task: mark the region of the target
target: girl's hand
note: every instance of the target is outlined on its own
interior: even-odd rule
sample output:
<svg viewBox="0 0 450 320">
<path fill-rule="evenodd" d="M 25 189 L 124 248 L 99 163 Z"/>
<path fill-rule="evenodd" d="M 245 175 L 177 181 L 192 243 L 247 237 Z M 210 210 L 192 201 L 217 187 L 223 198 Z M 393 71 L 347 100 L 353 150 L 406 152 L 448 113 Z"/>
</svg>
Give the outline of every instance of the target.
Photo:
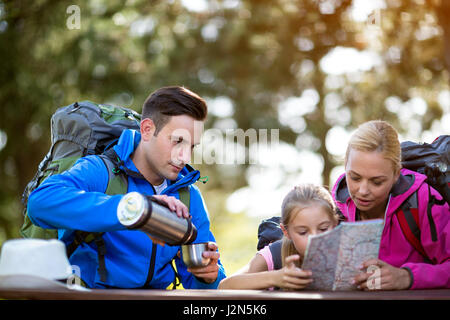
<svg viewBox="0 0 450 320">
<path fill-rule="evenodd" d="M 281 288 L 295 290 L 303 289 L 309 284 L 313 281 L 311 271 L 305 271 L 297 267 L 294 262 L 295 261 L 300 259 L 300 255 L 291 255 L 285 259 L 286 266 L 281 269 L 277 271 L 276 286 Z"/>
<path fill-rule="evenodd" d="M 370 290 L 403 290 L 409 288 L 411 284 L 411 277 L 408 271 L 402 268 L 397 268 L 385 262 L 378 259 L 372 259 L 363 263 L 361 270 L 366 270 L 368 267 L 370 272 L 364 272 L 358 275 L 354 279 L 354 284 L 356 284 L 359 289 L 367 291 Z"/>
</svg>

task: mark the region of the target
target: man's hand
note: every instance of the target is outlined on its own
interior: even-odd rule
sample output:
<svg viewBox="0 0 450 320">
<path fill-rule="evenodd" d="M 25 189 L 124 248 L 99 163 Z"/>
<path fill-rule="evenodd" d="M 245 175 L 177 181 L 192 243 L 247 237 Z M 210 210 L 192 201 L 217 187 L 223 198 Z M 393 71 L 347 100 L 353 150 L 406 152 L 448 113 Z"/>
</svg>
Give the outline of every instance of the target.
<svg viewBox="0 0 450 320">
<path fill-rule="evenodd" d="M 411 277 L 408 271 L 402 268 L 397 268 L 379 259 L 372 259 L 363 263 L 360 270 L 365 270 L 371 266 L 373 273 L 364 272 L 358 275 L 354 279 L 354 283 L 359 289 L 367 291 L 368 290 L 404 290 L 410 287 L 411 283 Z"/>
<path fill-rule="evenodd" d="M 220 255 L 218 251 L 218 247 L 216 243 L 210 241 L 208 244 L 209 251 L 206 251 L 202 254 L 204 258 L 209 258 L 210 261 L 208 265 L 204 267 L 192 267 L 187 269 L 187 271 L 192 273 L 193 275 L 207 283 L 213 283 L 217 278 L 219 269 L 218 262 Z"/>
<path fill-rule="evenodd" d="M 166 204 L 169 209 L 177 214 L 178 217 L 182 217 L 187 218 L 190 216 L 188 208 L 182 202 L 176 198 L 172 196 L 162 195 L 153 195 L 152 197 Z"/>
</svg>

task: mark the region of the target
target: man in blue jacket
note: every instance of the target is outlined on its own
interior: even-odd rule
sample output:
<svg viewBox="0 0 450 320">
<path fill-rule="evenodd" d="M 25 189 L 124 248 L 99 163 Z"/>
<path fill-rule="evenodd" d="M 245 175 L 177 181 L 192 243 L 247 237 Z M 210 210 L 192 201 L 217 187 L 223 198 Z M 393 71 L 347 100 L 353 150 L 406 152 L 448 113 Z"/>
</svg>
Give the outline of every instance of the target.
<svg viewBox="0 0 450 320">
<path fill-rule="evenodd" d="M 28 214 L 33 223 L 45 228 L 58 229 L 59 238 L 67 244 L 73 243 L 75 230 L 81 230 L 89 232 L 101 232 L 106 249 L 103 262 L 107 272 L 106 280 L 98 272 L 99 260 L 95 242 L 81 243 L 70 257 L 70 263 L 79 267 L 81 272 L 80 276 L 87 286 L 93 288 L 155 288 L 164 289 L 174 282 L 175 271 L 171 263 L 174 259 L 176 268 L 184 288 L 207 289 L 215 289 L 225 276 L 225 271 L 220 261 L 214 237 L 210 230 L 210 222 L 205 204 L 198 188 L 194 184 L 201 174 L 196 170 L 188 170 L 186 164 L 190 163 L 193 147 L 200 142 L 203 124 L 207 114 L 206 102 L 196 94 L 182 87 L 164 87 L 151 94 L 144 103 L 140 132 L 128 129 L 123 132 L 114 150 L 123 162 L 123 166 L 129 170 L 139 172 L 145 179 L 128 176 L 128 192 L 136 191 L 145 195 L 152 195 L 164 202 L 180 216 L 186 217 L 190 214 L 198 232 L 195 242 L 211 242 L 211 251 L 203 254 L 211 259 L 207 267 L 187 268 L 179 257 L 180 246 L 165 245 L 153 240 L 144 232 L 128 229 L 119 222 L 117 216 L 117 206 L 123 195 L 105 195 L 109 177 L 108 170 L 100 157 L 92 155 L 81 158 L 72 168 L 60 174 L 49 177 L 30 195 L 28 205 Z M 190 199 L 190 208 L 186 208 L 179 199 L 178 189 L 189 185 Z"/>
</svg>

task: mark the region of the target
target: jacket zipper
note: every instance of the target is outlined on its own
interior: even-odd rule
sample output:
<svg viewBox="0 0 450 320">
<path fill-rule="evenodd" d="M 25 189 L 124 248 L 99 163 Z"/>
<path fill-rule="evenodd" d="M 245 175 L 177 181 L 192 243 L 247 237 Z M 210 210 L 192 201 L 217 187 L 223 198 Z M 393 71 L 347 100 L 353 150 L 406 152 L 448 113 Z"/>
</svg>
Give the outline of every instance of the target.
<svg viewBox="0 0 450 320">
<path fill-rule="evenodd" d="M 386 219 L 389 206 L 391 198 L 391 194 L 389 194 L 388 202 L 386 206 L 384 217 L 384 223 L 386 226 Z"/>
<path fill-rule="evenodd" d="M 152 251 L 149 269 L 148 273 L 147 278 L 143 287 L 145 288 L 148 287 L 153 278 L 155 267 L 156 254 L 157 250 L 157 246 L 154 242 L 152 245 Z M 169 186 L 160 193 L 161 194 L 166 194 L 168 189 L 174 185 L 170 185 L 172 186 Z M 153 185 L 150 184 L 153 190 L 154 195 L 158 194 L 157 193 Z M 175 185 L 181 181 L 181 180 L 174 184 Z"/>
<path fill-rule="evenodd" d="M 154 273 L 156 256 L 157 246 L 157 245 L 153 243 L 152 246 L 152 253 L 150 263 L 150 265 L 147 278 L 143 287 L 148 287 L 149 283 L 152 281 Z"/>
<path fill-rule="evenodd" d="M 152 243 L 152 252 L 151 256 L 149 269 L 148 273 L 147 278 L 143 287 L 146 288 L 152 280 L 153 278 L 155 267 L 156 254 L 157 250 L 157 245 L 154 243 Z M 156 190 L 152 184 L 150 184 L 151 187 L 153 191 L 153 194 L 155 195 L 157 194 Z"/>
</svg>

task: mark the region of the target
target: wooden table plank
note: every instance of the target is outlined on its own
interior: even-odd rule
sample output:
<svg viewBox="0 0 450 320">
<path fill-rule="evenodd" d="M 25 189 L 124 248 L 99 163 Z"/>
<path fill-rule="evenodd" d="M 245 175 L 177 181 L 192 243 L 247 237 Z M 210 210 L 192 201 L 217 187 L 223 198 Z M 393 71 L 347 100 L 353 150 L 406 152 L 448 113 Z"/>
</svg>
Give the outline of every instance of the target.
<svg viewBox="0 0 450 320">
<path fill-rule="evenodd" d="M 0 291 L 0 298 L 7 299 L 55 300 L 450 300 L 450 290 L 446 289 L 438 290 L 414 290 L 365 292 L 357 291 L 326 292 L 312 291 L 286 292 L 282 291 L 244 290 L 155 290 L 151 289 L 145 290 L 113 289 L 95 289 L 87 291 L 79 291 L 67 289 L 6 289 L 2 288 Z"/>
</svg>

